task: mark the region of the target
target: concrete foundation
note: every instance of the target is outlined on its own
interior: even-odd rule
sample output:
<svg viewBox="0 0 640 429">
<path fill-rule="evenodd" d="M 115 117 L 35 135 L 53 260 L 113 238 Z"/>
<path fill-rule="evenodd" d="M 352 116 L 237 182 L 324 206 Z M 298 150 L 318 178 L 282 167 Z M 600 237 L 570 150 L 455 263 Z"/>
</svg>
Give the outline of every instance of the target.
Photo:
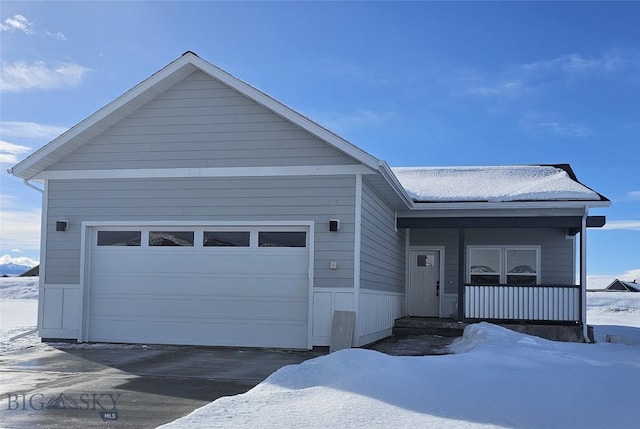
<svg viewBox="0 0 640 429">
<path fill-rule="evenodd" d="M 514 331 L 555 341 L 570 342 L 584 342 L 582 326 L 578 325 L 543 325 L 521 324 L 501 324 L 499 325 Z"/>
<path fill-rule="evenodd" d="M 414 317 L 404 317 L 396 320 L 393 332 L 395 336 L 424 335 L 435 335 L 453 337 L 459 337 L 463 335 L 464 328 L 470 323 L 457 322 L 456 320 L 447 319 Z M 556 341 L 571 342 L 584 342 L 582 325 L 541 325 L 537 324 L 501 323 L 491 322 L 514 331 L 547 339 Z"/>
</svg>

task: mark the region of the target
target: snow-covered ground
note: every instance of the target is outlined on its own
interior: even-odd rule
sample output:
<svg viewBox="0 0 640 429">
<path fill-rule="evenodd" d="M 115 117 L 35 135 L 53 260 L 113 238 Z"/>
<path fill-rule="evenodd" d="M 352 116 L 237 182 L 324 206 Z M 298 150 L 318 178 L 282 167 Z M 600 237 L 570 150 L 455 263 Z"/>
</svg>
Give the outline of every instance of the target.
<svg viewBox="0 0 640 429">
<path fill-rule="evenodd" d="M 470 326 L 453 347 L 454 354 L 442 356 L 408 357 L 389 356 L 375 351 L 360 349 L 345 350 L 281 369 L 246 394 L 221 398 L 164 427 L 171 428 L 211 427 L 220 428 L 291 428 L 376 427 L 480 428 L 503 427 L 523 429 L 534 428 L 637 428 L 640 417 L 637 394 L 640 383 L 640 294 L 617 292 L 594 292 L 588 294 L 588 323 L 595 326 L 596 344 L 559 343 L 517 333 L 486 323 Z M 39 339 L 33 334 L 12 342 L 8 338 L 35 328 L 37 307 L 37 279 L 2 278 L 0 282 L 0 352 L 37 345 Z M 611 343 L 604 341 L 608 334 Z"/>
<path fill-rule="evenodd" d="M 588 324 L 594 326 L 595 342 L 607 341 L 607 334 L 610 341 L 636 345 L 640 346 L 640 293 L 620 292 L 587 292 L 587 316 Z"/>
<path fill-rule="evenodd" d="M 617 335 L 615 344 L 603 342 L 596 345 L 554 342 L 513 332 L 497 326 L 484 323 L 468 326 L 463 338 L 454 343 L 452 356 L 396 357 L 369 350 L 355 349 L 346 350 L 280 369 L 246 394 L 221 398 L 183 418 L 162 427 L 172 429 L 198 427 L 233 428 L 383 428 L 392 427 L 455 428 L 618 428 L 637 428 L 640 421 L 640 409 L 637 405 L 637 395 L 640 384 L 640 294 L 599 292 L 588 296 L 588 321 L 595 326 L 596 338 L 602 341 L 608 335 Z"/>
<path fill-rule="evenodd" d="M 0 278 L 0 352 L 15 350 L 31 346 L 39 340 L 36 333 L 31 334 L 11 341 L 11 338 L 27 332 L 33 331 L 36 327 L 37 320 L 38 294 L 38 287 L 39 281 L 37 277 L 8 277 L 4 278 Z"/>
</svg>

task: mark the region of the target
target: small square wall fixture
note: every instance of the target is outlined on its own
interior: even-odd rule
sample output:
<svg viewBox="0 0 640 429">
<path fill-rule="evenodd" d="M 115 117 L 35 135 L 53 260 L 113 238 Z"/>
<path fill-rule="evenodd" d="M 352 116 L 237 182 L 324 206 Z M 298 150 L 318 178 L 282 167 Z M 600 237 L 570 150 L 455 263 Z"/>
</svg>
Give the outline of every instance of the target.
<svg viewBox="0 0 640 429">
<path fill-rule="evenodd" d="M 340 226 L 340 220 L 338 219 L 330 219 L 329 224 L 329 231 L 333 232 L 337 232 L 339 230 Z"/>
<path fill-rule="evenodd" d="M 63 232 L 67 230 L 68 226 L 68 221 L 66 220 L 58 220 L 60 221 L 56 221 L 56 231 L 60 231 Z"/>
</svg>

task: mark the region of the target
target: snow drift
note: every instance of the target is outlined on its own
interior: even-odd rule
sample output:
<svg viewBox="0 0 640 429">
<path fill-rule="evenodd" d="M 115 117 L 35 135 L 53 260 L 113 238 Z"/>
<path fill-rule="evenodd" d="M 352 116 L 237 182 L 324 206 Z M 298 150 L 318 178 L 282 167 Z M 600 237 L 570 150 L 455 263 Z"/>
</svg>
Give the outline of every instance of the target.
<svg viewBox="0 0 640 429">
<path fill-rule="evenodd" d="M 481 323 L 467 327 L 463 338 L 452 345 L 456 354 L 443 356 L 395 357 L 365 349 L 349 349 L 281 369 L 246 394 L 222 398 L 162 428 L 216 427 L 221 428 L 262 428 L 401 427 L 486 428 L 634 428 L 640 420 L 640 409 L 633 400 L 640 378 L 640 348 L 622 345 L 558 343 L 514 332 L 494 325 Z"/>
</svg>

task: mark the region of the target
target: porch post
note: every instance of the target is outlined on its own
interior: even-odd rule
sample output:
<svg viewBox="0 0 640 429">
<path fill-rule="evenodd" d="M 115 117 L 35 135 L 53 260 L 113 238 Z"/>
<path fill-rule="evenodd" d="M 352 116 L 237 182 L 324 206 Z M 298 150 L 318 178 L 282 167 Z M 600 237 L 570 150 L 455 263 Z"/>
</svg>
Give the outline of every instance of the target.
<svg viewBox="0 0 640 429">
<path fill-rule="evenodd" d="M 457 321 L 464 321 L 464 308 L 465 302 L 464 295 L 465 287 L 464 289 L 465 279 L 465 228 L 458 228 L 458 280 Z"/>
<path fill-rule="evenodd" d="M 588 210 L 586 207 L 582 220 L 580 234 L 580 304 L 580 322 L 583 328 L 583 335 L 584 341 L 588 341 L 588 327 L 586 321 L 586 285 L 587 281 L 586 264 L 586 233 L 587 229 L 586 225 Z"/>
</svg>

